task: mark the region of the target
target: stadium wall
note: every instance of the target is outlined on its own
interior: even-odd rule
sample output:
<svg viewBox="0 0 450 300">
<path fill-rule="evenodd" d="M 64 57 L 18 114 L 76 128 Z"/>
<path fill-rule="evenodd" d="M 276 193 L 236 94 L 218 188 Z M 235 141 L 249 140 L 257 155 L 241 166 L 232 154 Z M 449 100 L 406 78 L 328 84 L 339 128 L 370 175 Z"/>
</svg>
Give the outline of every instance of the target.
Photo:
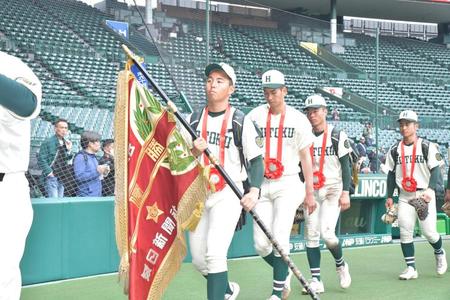
<svg viewBox="0 0 450 300">
<path fill-rule="evenodd" d="M 116 247 L 114 217 L 114 197 L 104 197 L 102 198 L 73 198 L 51 199 L 46 198 L 32 199 L 34 214 L 32 227 L 28 236 L 24 256 L 21 263 L 23 285 L 115 272 L 118 268 L 119 258 Z M 343 213 L 339 221 L 337 230 L 342 240 L 344 247 L 354 247 L 390 243 L 392 239 L 391 234 L 391 227 L 381 222 L 380 218 L 384 211 L 384 202 L 386 190 L 386 177 L 379 175 L 361 175 L 359 186 L 352 198 L 352 205 L 351 209 Z M 236 232 L 229 250 L 228 257 L 232 258 L 256 255 L 253 245 L 253 224 L 251 216 L 247 213 L 247 224 L 241 231 Z M 294 234 L 291 238 L 291 252 L 305 251 L 305 242 L 302 234 Z M 191 262 L 190 252 L 184 262 Z M 326 248 L 322 243 L 321 248 Z M 450 221 L 446 220 L 448 226 Z"/>
</svg>

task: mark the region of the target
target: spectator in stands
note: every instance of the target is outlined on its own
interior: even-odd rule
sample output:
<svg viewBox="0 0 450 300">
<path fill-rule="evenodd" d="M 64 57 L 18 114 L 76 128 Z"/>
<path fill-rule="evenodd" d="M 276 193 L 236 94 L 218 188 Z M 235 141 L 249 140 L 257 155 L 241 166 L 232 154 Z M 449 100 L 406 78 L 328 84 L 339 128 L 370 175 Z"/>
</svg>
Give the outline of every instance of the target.
<svg viewBox="0 0 450 300">
<path fill-rule="evenodd" d="M 377 173 L 378 170 L 381 164 L 381 163 L 378 157 L 377 157 L 375 149 L 371 149 L 368 153 L 369 164 L 370 172 L 375 173 Z"/>
<path fill-rule="evenodd" d="M 359 153 L 360 157 L 366 157 L 367 155 L 367 148 L 365 142 L 365 138 L 362 136 L 359 141 L 359 142 L 356 146 L 357 149 Z"/>
<path fill-rule="evenodd" d="M 69 166 L 68 161 L 72 158 L 73 154 L 71 153 L 72 147 L 72 142 L 65 137 L 68 135 L 68 121 L 64 119 L 58 119 L 54 124 L 54 128 L 55 134 L 42 143 L 39 151 L 38 164 L 42 170 L 42 174 L 45 182 L 45 188 L 47 196 L 51 198 L 62 197 L 64 196 L 64 185 L 69 183 L 65 182 L 66 175 L 69 171 Z"/>
<path fill-rule="evenodd" d="M 102 145 L 103 155 L 99 161 L 99 165 L 107 165 L 111 168 L 109 174 L 104 176 L 102 183 L 102 196 L 114 196 L 115 181 L 114 156 L 114 141 L 115 140 L 111 139 L 104 140 Z"/>
<path fill-rule="evenodd" d="M 359 162 L 358 160 L 358 164 L 360 167 L 360 173 L 366 174 L 370 173 L 370 162 L 367 156 L 363 157 L 360 157 Z"/>
<path fill-rule="evenodd" d="M 176 27 L 175 27 L 177 34 L 178 37 L 183 37 L 184 35 L 183 29 L 183 25 L 181 21 L 179 20 L 177 20 L 175 24 Z"/>
<path fill-rule="evenodd" d="M 363 137 L 365 138 L 366 144 L 367 146 L 371 146 L 373 142 L 373 129 L 372 124 L 371 122 L 367 122 L 363 131 Z"/>
<path fill-rule="evenodd" d="M 381 122 L 378 124 L 380 124 L 380 128 L 385 129 L 390 129 L 390 124 L 386 109 L 383 109 L 382 111 L 382 115 Z"/>
<path fill-rule="evenodd" d="M 332 117 L 334 121 L 339 121 L 340 119 L 340 114 L 338 109 L 336 108 L 338 107 L 334 107 L 332 113 Z"/>
<path fill-rule="evenodd" d="M 224 48 L 224 43 L 222 38 L 219 34 L 216 40 L 215 47 L 219 52 L 223 52 Z"/>
<path fill-rule="evenodd" d="M 169 39 L 177 38 L 178 37 L 179 29 L 178 25 L 175 23 L 174 23 L 169 34 Z"/>
<path fill-rule="evenodd" d="M 80 142 L 81 144 L 82 150 L 76 154 L 73 163 L 75 176 L 78 186 L 77 196 L 82 197 L 88 196 L 95 197 L 100 197 L 102 192 L 102 183 L 101 181 L 102 177 L 108 175 L 110 169 L 108 165 L 99 165 L 96 154 L 100 149 L 100 136 L 98 133 L 91 131 L 85 131 L 81 136 Z"/>
<path fill-rule="evenodd" d="M 385 151 L 384 147 L 380 147 L 378 154 L 378 157 L 381 163 L 384 164 L 386 160 L 386 149 Z"/>
<path fill-rule="evenodd" d="M 161 25 L 160 23 L 156 23 L 155 22 L 154 27 L 157 33 L 156 36 L 158 42 L 161 42 L 162 40 L 162 32 L 161 34 L 162 28 L 161 30 Z"/>
</svg>

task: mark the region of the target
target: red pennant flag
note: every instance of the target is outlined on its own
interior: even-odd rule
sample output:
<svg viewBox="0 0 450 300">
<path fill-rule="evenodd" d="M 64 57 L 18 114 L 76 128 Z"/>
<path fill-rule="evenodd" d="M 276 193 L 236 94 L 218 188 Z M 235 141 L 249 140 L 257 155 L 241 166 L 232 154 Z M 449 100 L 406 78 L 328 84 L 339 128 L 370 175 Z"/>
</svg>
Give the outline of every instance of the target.
<svg viewBox="0 0 450 300">
<path fill-rule="evenodd" d="M 194 228 L 200 217 L 206 195 L 206 185 L 198 161 L 193 157 L 182 136 L 177 129 L 174 115 L 163 107 L 145 87 L 139 83 L 133 72 L 121 71 L 118 80 L 115 122 L 115 142 L 118 164 L 116 168 L 116 236 L 121 262 L 119 272 L 125 282 L 125 292 L 129 292 L 129 299 L 136 300 L 149 299 L 153 300 L 161 298 L 166 287 L 179 269 L 186 252 L 186 245 L 182 228 Z M 132 68 L 132 63 L 127 63 L 128 70 Z"/>
</svg>

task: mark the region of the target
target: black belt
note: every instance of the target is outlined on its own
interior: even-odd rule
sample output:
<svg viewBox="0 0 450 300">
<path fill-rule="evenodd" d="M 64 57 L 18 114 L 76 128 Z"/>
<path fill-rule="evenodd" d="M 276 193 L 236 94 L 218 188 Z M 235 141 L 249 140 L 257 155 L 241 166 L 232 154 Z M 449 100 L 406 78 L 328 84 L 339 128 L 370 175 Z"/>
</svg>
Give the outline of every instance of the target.
<svg viewBox="0 0 450 300">
<path fill-rule="evenodd" d="M 5 175 L 5 173 L 0 173 L 0 182 L 2 182 Z"/>
</svg>

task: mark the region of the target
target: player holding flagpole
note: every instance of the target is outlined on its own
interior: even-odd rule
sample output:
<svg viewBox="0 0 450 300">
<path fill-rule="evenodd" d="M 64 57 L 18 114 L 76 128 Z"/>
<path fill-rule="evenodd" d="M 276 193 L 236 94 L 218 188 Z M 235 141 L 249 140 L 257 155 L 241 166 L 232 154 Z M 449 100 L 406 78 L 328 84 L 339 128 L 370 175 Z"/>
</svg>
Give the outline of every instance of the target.
<svg viewBox="0 0 450 300">
<path fill-rule="evenodd" d="M 313 196 L 311 158 L 309 154 L 309 148 L 312 142 L 311 127 L 305 115 L 285 103 L 284 99 L 287 94 L 284 75 L 276 70 L 270 70 L 262 75 L 262 85 L 267 103 L 252 110 L 248 116 L 262 131 L 264 138 L 264 146 L 265 178 L 261 187 L 261 196 L 254 209 L 280 244 L 285 253 L 289 253 L 289 239 L 292 226 L 297 207 L 305 200 L 305 205 L 311 214 L 315 208 Z M 273 288 L 270 300 L 286 299 L 290 291 L 290 275 L 287 279 L 288 267 L 278 252 L 274 251 L 272 245 L 260 228 L 254 224 L 254 239 L 256 251 L 273 269 Z M 301 182 L 298 175 L 299 169 L 299 160 L 304 166 L 306 185 Z"/>
<path fill-rule="evenodd" d="M 312 126 L 314 137 L 314 143 L 310 150 L 313 158 L 314 178 L 314 197 L 318 207 L 311 215 L 305 214 L 305 231 L 307 256 L 312 278 L 310 286 L 317 293 L 324 293 L 324 286 L 320 276 L 320 265 L 321 255 L 319 245 L 320 238 L 322 238 L 335 260 L 336 268 L 342 288 L 349 288 L 351 281 L 348 264 L 344 261 L 341 244 L 335 233 L 336 226 L 340 213 L 350 207 L 349 189 L 351 182 L 351 176 L 349 156 L 352 151 L 347 136 L 344 131 L 339 131 L 332 125 L 326 123 L 327 107 L 325 99 L 320 94 L 315 94 L 308 97 L 305 102 L 306 115 Z"/>
<path fill-rule="evenodd" d="M 258 144 L 259 135 L 255 127 L 248 118 L 244 118 L 242 127 L 242 153 L 245 160 L 249 162 L 248 173 L 250 181 L 250 187 L 248 193 L 240 201 L 235 201 L 236 195 L 214 167 L 210 166 L 210 172 L 211 192 L 206 201 L 204 210 L 198 226 L 189 234 L 192 257 L 192 263 L 207 280 L 207 300 L 232 300 L 236 299 L 240 289 L 238 283 L 228 283 L 227 262 L 227 254 L 241 211 L 241 205 L 245 207 L 251 206 L 257 201 L 263 176 L 262 146 Z M 234 114 L 239 112 L 229 104 L 229 98 L 235 89 L 236 81 L 236 76 L 233 68 L 226 63 L 214 64 L 207 65 L 205 72 L 207 79 L 205 87 L 207 99 L 207 106 L 200 112 L 194 112 L 188 119 L 192 127 L 192 119 L 195 114 L 200 116 L 195 129 L 200 137 L 193 142 L 192 153 L 204 163 L 205 167 L 209 167 L 209 162 L 203 153 L 206 148 L 210 149 L 212 154 L 218 159 L 220 164 L 234 181 L 239 188 L 243 191 L 243 181 L 247 179 L 247 173 L 241 162 L 239 150 L 235 143 L 233 131 Z M 186 133 L 186 139 L 189 143 L 193 139 Z"/>
<path fill-rule="evenodd" d="M 434 249 L 436 261 L 436 271 L 438 275 L 443 275 L 447 269 L 447 264 L 445 251 L 442 247 L 442 239 L 437 231 L 436 226 L 437 219 L 436 210 L 435 188 L 440 176 L 440 168 L 444 163 L 441 155 L 436 144 L 430 142 L 417 136 L 418 124 L 418 115 L 413 111 L 407 110 L 400 113 L 398 121 L 402 140 L 391 147 L 386 157 L 386 166 L 389 171 L 387 179 L 387 194 L 386 207 L 391 208 L 394 203 L 392 198 L 395 187 L 399 188 L 398 221 L 400 232 L 401 247 L 407 267 L 398 277 L 402 280 L 418 279 L 418 274 L 415 264 L 415 254 L 413 240 L 414 227 L 418 217 L 422 233 Z"/>
</svg>

